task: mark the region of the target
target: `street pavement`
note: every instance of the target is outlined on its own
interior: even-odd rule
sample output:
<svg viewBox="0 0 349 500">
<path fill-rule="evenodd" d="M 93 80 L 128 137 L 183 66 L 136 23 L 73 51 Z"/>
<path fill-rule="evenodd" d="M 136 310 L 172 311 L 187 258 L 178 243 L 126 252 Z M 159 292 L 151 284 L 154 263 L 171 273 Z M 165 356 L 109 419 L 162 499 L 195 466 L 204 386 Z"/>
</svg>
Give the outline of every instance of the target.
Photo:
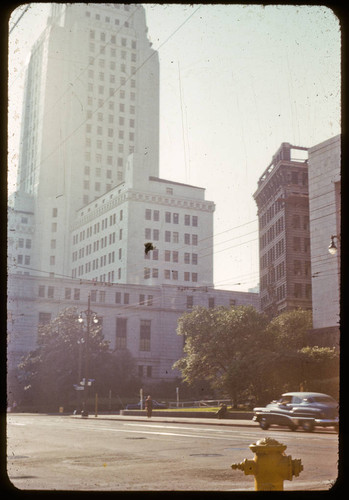
<svg viewBox="0 0 349 500">
<path fill-rule="evenodd" d="M 267 436 L 271 436 L 287 446 L 287 455 L 301 459 L 305 470 L 292 481 L 285 481 L 285 490 L 328 490 L 337 478 L 338 437 L 334 431 L 292 432 L 288 429 L 277 428 L 264 431 L 251 420 L 242 420 L 202 418 L 125 416 L 102 414 L 95 418 L 93 414 L 86 418 L 76 415 L 9 414 L 7 428 L 7 469 L 10 480 L 15 487 L 24 490 L 117 491 L 254 491 L 253 476 L 245 476 L 242 471 L 233 471 L 229 465 L 253 458 L 249 445 Z"/>
</svg>

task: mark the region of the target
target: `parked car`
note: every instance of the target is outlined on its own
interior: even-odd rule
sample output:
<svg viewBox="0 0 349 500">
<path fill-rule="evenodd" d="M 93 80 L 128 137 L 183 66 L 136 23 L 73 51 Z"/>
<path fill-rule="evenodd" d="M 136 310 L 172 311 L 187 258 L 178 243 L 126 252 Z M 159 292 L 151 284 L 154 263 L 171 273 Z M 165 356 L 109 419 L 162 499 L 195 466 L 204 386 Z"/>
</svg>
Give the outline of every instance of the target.
<svg viewBox="0 0 349 500">
<path fill-rule="evenodd" d="M 166 409 L 167 407 L 167 405 L 166 404 L 157 402 L 156 400 L 152 400 L 153 405 L 153 409 Z M 139 402 L 135 404 L 129 404 L 126 406 L 126 410 L 134 410 L 132 409 L 140 410 L 141 408 L 141 402 Z M 145 409 L 145 399 L 143 402 L 143 409 Z"/>
<path fill-rule="evenodd" d="M 262 429 L 266 430 L 272 425 L 288 426 L 292 430 L 296 430 L 299 426 L 309 433 L 314 430 L 315 426 L 328 427 L 333 426 L 338 431 L 339 422 L 338 403 L 330 396 L 322 393 L 310 392 L 289 392 L 282 394 L 281 399 L 272 402 L 264 407 L 257 407 L 253 409 L 254 413 L 253 421 L 258 422 Z"/>
</svg>

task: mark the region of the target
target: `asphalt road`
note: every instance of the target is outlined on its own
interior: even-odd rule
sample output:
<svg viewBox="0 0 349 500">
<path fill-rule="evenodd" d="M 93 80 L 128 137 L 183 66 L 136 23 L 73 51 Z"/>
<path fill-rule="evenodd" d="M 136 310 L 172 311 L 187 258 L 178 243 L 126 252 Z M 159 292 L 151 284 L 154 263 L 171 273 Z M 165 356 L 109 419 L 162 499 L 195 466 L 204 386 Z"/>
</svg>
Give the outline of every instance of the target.
<svg viewBox="0 0 349 500">
<path fill-rule="evenodd" d="M 254 491 L 254 476 L 245 476 L 243 472 L 231 469 L 230 464 L 254 457 L 248 446 L 266 436 L 270 436 L 287 445 L 286 455 L 301 459 L 304 469 L 300 476 L 284 483 L 284 490 L 328 490 L 337 479 L 338 435 L 331 430 L 308 433 L 302 431 L 294 432 L 277 428 L 264 431 L 252 422 L 215 421 L 215 423 L 191 420 L 169 421 L 154 417 L 150 420 L 94 417 L 84 419 L 80 417 L 9 414 L 7 428 L 7 467 L 9 479 L 14 487 L 22 490 L 141 491 Z"/>
</svg>

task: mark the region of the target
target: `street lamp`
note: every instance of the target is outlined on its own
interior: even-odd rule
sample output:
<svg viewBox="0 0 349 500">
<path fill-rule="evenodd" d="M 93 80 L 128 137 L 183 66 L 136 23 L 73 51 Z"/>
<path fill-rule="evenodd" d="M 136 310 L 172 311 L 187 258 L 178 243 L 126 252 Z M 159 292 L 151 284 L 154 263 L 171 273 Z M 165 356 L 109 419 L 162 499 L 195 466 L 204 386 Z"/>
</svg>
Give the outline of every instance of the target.
<svg viewBox="0 0 349 500">
<path fill-rule="evenodd" d="M 88 349 L 90 337 L 90 330 L 92 323 L 97 324 L 98 322 L 97 313 L 91 310 L 90 305 L 90 294 L 88 294 L 88 306 L 87 310 L 80 312 L 78 319 L 78 321 L 82 326 L 84 322 L 83 314 L 86 318 L 86 329 L 87 327 L 85 342 L 85 367 L 84 390 L 84 396 L 83 407 L 81 413 L 82 418 L 88 416 L 87 406 L 88 398 L 88 389 L 89 385 L 88 372 L 89 350 Z M 83 342 L 83 339 L 80 340 Z"/>
<path fill-rule="evenodd" d="M 331 238 L 331 242 L 328 248 L 328 250 L 331 255 L 335 255 L 336 254 L 338 249 L 336 244 L 334 240 L 335 240 L 335 237 L 339 243 L 340 239 L 340 237 L 336 235 L 332 235 Z"/>
</svg>

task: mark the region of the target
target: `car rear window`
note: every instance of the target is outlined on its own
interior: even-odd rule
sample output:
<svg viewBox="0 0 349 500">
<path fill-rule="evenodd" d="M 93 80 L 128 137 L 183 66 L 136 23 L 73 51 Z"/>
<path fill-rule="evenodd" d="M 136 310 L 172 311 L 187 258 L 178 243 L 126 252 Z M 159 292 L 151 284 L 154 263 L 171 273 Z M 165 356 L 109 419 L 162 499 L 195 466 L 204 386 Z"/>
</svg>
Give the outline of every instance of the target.
<svg viewBox="0 0 349 500">
<path fill-rule="evenodd" d="M 329 396 L 312 396 L 314 397 L 305 398 L 304 401 L 311 403 L 315 402 L 318 403 L 331 403 L 335 402 L 335 400 Z"/>
</svg>

